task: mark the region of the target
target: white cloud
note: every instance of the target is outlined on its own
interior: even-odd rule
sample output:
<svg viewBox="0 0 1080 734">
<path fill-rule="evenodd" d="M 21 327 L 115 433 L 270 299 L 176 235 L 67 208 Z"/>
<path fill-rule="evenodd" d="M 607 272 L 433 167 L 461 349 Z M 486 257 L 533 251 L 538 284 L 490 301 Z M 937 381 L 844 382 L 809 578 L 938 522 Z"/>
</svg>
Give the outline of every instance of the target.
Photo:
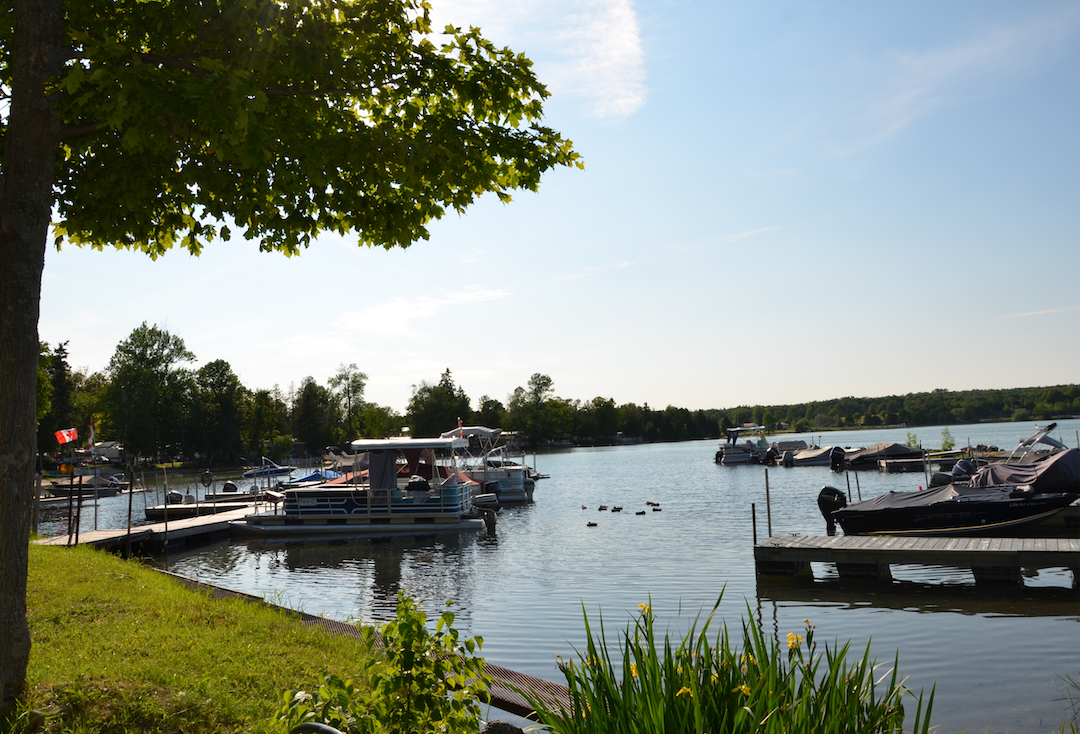
<svg viewBox="0 0 1080 734">
<path fill-rule="evenodd" d="M 969 38 L 952 45 L 917 53 L 895 53 L 878 91 L 863 99 L 858 123 L 865 131 L 834 152 L 839 155 L 853 154 L 892 138 L 913 123 L 943 107 L 980 92 L 982 85 L 1022 71 L 1027 67 L 1037 64 L 1080 30 L 1080 7 L 1069 3 L 1051 11 L 1031 15 L 1012 24 L 987 27 Z"/>
<path fill-rule="evenodd" d="M 647 98 L 644 57 L 637 15 L 630 0 L 459 0 L 436 1 L 433 11 L 433 26 L 439 28 L 448 23 L 463 27 L 477 26 L 498 46 L 507 45 L 533 59 L 539 79 L 553 94 L 578 100 L 592 117 L 617 120 L 630 116 L 643 106 Z"/>
<path fill-rule="evenodd" d="M 607 266 L 592 266 L 584 268 L 574 273 L 569 273 L 557 276 L 552 279 L 554 282 L 558 282 L 582 279 L 613 270 L 626 268 L 633 264 L 630 262 L 622 262 Z"/>
<path fill-rule="evenodd" d="M 779 228 L 773 225 L 723 236 L 715 240 L 700 245 L 683 248 L 686 251 L 694 251 L 708 249 L 720 245 L 727 245 L 761 234 L 776 230 Z"/>
<path fill-rule="evenodd" d="M 1063 307 L 1036 311 L 1013 314 L 998 317 L 1001 318 L 1014 318 L 1052 314 L 1076 311 L 1080 311 L 1080 306 L 1070 306 L 1068 307 Z"/>
<path fill-rule="evenodd" d="M 340 333 L 351 334 L 374 333 L 406 337 L 416 336 L 418 330 L 413 326 L 413 322 L 436 317 L 449 318 L 447 311 L 458 308 L 463 316 L 474 317 L 475 313 L 470 307 L 479 303 L 509 297 L 513 293 L 507 289 L 490 290 L 472 286 L 438 297 L 398 297 L 362 310 L 343 313 L 335 322 L 335 330 Z"/>
</svg>

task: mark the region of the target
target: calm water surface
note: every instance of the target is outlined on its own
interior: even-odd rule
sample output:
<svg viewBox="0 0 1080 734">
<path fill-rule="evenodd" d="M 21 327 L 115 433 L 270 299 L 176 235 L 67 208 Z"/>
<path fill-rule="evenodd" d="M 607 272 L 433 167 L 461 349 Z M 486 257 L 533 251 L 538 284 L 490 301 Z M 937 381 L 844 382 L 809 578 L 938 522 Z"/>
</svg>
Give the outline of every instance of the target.
<svg viewBox="0 0 1080 734">
<path fill-rule="evenodd" d="M 850 640 L 858 653 L 869 643 L 874 656 L 889 663 L 899 650 L 901 670 L 912 689 L 937 687 L 933 720 L 942 731 L 1003 732 L 1057 731 L 1072 712 L 1064 675 L 1080 681 L 1080 599 L 1068 571 L 1042 571 L 1016 592 L 976 589 L 969 571 L 908 566 L 895 571 L 896 582 L 888 587 L 845 586 L 829 566 L 816 567 L 817 582 L 801 585 L 759 586 L 753 569 L 751 503 L 757 504 L 759 538 L 766 537 L 765 467 L 717 467 L 713 462 L 715 440 L 673 444 L 576 450 L 540 455 L 537 467 L 552 477 L 538 483 L 535 504 L 501 512 L 497 539 L 475 534 L 404 539 L 234 543 L 202 548 L 166 560 L 170 570 L 208 582 L 258 594 L 283 605 L 338 619 L 377 622 L 390 618 L 400 588 L 423 600 L 430 614 L 452 598 L 461 630 L 484 637 L 483 653 L 490 662 L 561 683 L 555 655 L 570 656 L 583 642 L 582 609 L 620 630 L 641 603 L 650 601 L 662 624 L 677 632 L 724 593 L 718 614 L 737 634 L 741 620 L 751 616 L 779 639 L 812 623 L 819 641 Z M 824 523 L 814 501 L 824 483 L 846 488 L 845 477 L 821 468 L 774 468 L 769 471 L 773 534 L 824 534 Z M 989 443 L 1008 449 L 1035 430 L 1032 422 L 950 427 L 958 445 Z M 866 497 L 925 484 L 922 474 L 883 475 L 873 471 L 850 475 L 852 492 Z M 905 441 L 906 429 L 822 434 L 821 445 L 865 446 L 881 440 Z M 1059 439 L 1073 446 L 1080 421 L 1060 421 Z M 941 428 L 914 428 L 925 446 L 940 446 Z M 597 511 L 600 504 L 626 508 L 620 514 Z M 661 512 L 650 511 L 649 501 L 661 504 Z"/>
</svg>

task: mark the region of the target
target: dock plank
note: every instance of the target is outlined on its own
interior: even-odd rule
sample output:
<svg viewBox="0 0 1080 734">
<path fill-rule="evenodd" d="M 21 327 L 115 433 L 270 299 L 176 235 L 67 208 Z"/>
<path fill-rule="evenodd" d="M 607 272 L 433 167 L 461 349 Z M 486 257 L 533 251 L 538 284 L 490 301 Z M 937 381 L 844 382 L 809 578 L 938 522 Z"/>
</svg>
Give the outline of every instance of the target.
<svg viewBox="0 0 1080 734">
<path fill-rule="evenodd" d="M 155 523 L 131 527 L 132 542 L 142 542 L 152 539 L 164 541 L 228 531 L 230 521 L 242 519 L 253 512 L 252 506 L 221 513 L 200 516 L 160 523 Z M 80 532 L 79 543 L 97 546 L 114 546 L 126 541 L 127 528 Z M 67 534 L 43 539 L 34 542 L 47 545 L 69 545 Z"/>
<path fill-rule="evenodd" d="M 824 562 L 854 564 L 928 564 L 958 567 L 1010 567 L 1025 566 L 1033 568 L 1065 567 L 1080 573 L 1080 538 L 1000 538 L 861 536 L 799 536 L 769 538 L 754 547 L 755 560 L 773 562 Z"/>
</svg>

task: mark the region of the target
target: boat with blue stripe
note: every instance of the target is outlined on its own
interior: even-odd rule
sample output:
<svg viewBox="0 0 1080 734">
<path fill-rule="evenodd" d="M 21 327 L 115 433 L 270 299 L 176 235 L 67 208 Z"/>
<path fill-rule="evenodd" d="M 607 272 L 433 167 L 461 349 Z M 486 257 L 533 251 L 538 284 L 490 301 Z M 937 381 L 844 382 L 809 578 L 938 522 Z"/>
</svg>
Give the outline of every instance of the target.
<svg viewBox="0 0 1080 734">
<path fill-rule="evenodd" d="M 238 532 L 251 535 L 366 535 L 409 534 L 487 529 L 489 533 L 494 532 L 494 512 L 477 507 L 478 484 L 465 475 L 457 465 L 455 451 L 468 443 L 462 438 L 433 439 L 392 438 L 388 439 L 360 439 L 350 444 L 355 454 L 354 470 L 338 479 L 310 486 L 284 489 L 273 511 L 253 514 L 231 524 Z"/>
</svg>

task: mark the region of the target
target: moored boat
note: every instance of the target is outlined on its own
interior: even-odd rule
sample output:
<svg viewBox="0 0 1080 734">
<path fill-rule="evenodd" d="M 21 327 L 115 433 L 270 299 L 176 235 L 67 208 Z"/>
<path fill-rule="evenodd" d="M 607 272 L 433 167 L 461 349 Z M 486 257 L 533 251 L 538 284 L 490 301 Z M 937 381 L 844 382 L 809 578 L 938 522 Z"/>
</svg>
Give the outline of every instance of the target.
<svg viewBox="0 0 1080 734">
<path fill-rule="evenodd" d="M 83 496 L 109 497 L 114 496 L 127 489 L 129 485 L 122 475 L 115 475 L 107 477 L 88 475 L 80 475 L 77 482 L 52 482 L 45 487 L 54 497 Z"/>
<path fill-rule="evenodd" d="M 724 465 L 755 464 L 762 462 L 769 448 L 769 444 L 764 435 L 764 426 L 754 425 L 726 429 L 727 438 L 720 445 L 714 457 L 714 463 Z M 738 441 L 741 433 L 758 433 L 757 441 L 746 440 L 741 445 Z"/>
<path fill-rule="evenodd" d="M 1036 524 L 1056 514 L 1076 500 L 1076 495 L 1063 493 L 1041 493 L 1028 486 L 973 487 L 964 485 L 948 485 L 924 491 L 890 492 L 874 498 L 849 504 L 843 492 L 833 487 L 823 487 L 818 496 L 818 506 L 826 521 L 830 534 L 838 523 L 846 535 L 949 535 L 998 536 L 1013 533 L 1018 527 Z"/>
<path fill-rule="evenodd" d="M 367 454 L 367 471 L 352 476 L 353 482 L 337 480 L 312 486 L 285 489 L 280 507 L 272 512 L 255 513 L 230 524 L 239 532 L 252 535 L 371 535 L 433 533 L 494 528 L 494 512 L 478 509 L 473 502 L 479 486 L 464 475 L 456 465 L 454 451 L 468 445 L 465 439 L 427 439 L 394 438 L 390 439 L 360 439 L 350 444 L 354 452 Z"/>
<path fill-rule="evenodd" d="M 495 494 L 499 505 L 532 503 L 536 481 L 541 477 L 526 465 L 509 457 L 506 445 L 499 442 L 502 431 L 481 426 L 461 426 L 442 434 L 442 438 L 470 439 L 459 455 L 461 472 L 480 485 L 480 493 Z M 475 442 L 475 452 L 468 449 Z"/>
<path fill-rule="evenodd" d="M 879 442 L 868 448 L 859 450 L 846 455 L 846 466 L 851 469 L 878 468 L 880 461 L 885 460 L 893 461 L 909 459 L 922 460 L 925 455 L 923 449 L 909 446 L 895 442 Z"/>
<path fill-rule="evenodd" d="M 263 457 L 261 466 L 249 469 L 243 472 L 243 478 L 249 478 L 278 476 L 290 474 L 295 471 L 296 467 L 278 465 L 270 459 Z"/>
</svg>

